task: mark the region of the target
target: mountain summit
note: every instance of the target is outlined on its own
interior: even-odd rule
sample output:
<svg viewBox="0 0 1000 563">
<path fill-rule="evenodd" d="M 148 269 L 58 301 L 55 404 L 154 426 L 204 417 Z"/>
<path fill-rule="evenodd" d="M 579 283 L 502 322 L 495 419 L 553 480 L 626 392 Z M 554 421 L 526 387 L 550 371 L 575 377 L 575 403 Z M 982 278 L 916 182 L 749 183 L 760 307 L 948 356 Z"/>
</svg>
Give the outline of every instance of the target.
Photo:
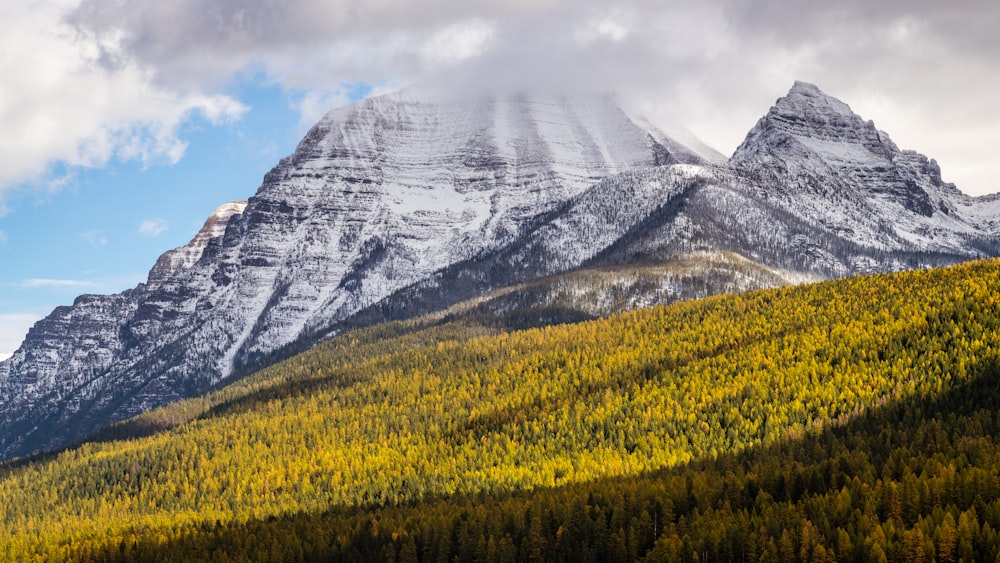
<svg viewBox="0 0 1000 563">
<path fill-rule="evenodd" d="M 553 310 L 570 311 L 572 318 L 710 294 L 849 274 L 934 266 L 1000 252 L 999 208 L 994 198 L 970 198 L 942 181 L 936 163 L 912 151 L 901 151 L 872 124 L 814 86 L 799 82 L 764 115 L 729 161 L 721 164 L 623 111 L 611 97 L 574 98 L 498 97 L 464 101 L 434 101 L 416 90 L 377 97 L 332 111 L 311 129 L 294 152 L 269 172 L 253 198 L 221 206 L 188 245 L 165 253 L 151 270 L 147 283 L 113 296 L 85 295 L 36 324 L 19 350 L 0 365 L 0 459 L 61 446 L 115 421 L 201 391 L 235 374 L 243 374 L 328 335 L 360 326 L 434 312 L 454 314 L 456 304 L 499 316 L 521 311 L 543 323 Z"/>
<path fill-rule="evenodd" d="M 750 132 L 731 158 L 734 164 L 758 158 L 775 150 L 779 150 L 793 143 L 799 143 L 830 159 L 863 161 L 875 158 L 888 159 L 898 150 L 886 136 L 878 131 L 872 121 L 865 121 L 851 110 L 848 105 L 833 97 L 827 95 L 814 85 L 797 81 L 786 96 L 779 99 L 775 104 Z"/>
<path fill-rule="evenodd" d="M 865 246 L 898 250 L 912 244 L 927 250 L 962 253 L 972 246 L 988 254 L 996 253 L 992 241 L 998 232 L 983 222 L 983 209 L 993 214 L 992 198 L 970 198 L 942 179 L 940 169 L 935 161 L 914 151 L 900 150 L 887 134 L 853 112 L 848 105 L 824 93 L 814 85 L 797 81 L 788 94 L 780 99 L 754 127 L 730 159 L 731 167 L 767 188 L 774 199 L 794 199 L 795 213 L 839 233 L 851 242 Z"/>
</svg>

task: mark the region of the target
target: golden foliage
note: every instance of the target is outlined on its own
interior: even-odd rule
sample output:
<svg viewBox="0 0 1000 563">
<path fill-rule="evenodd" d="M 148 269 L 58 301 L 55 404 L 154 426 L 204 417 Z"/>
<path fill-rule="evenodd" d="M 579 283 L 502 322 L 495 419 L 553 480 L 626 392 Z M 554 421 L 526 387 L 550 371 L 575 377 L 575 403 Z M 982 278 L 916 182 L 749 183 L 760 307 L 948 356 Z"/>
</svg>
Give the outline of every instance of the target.
<svg viewBox="0 0 1000 563">
<path fill-rule="evenodd" d="M 425 500 L 590 483 L 613 476 L 634 476 L 794 439 L 841 425 L 893 400 L 937 396 L 969 381 L 983 362 L 1000 357 L 1000 315 L 994 306 L 1000 296 L 1000 265 L 983 261 L 948 269 L 846 279 L 821 284 L 720 297 L 634 312 L 589 322 L 501 334 L 467 322 L 426 328 L 396 324 L 348 334 L 208 395 L 154 411 L 103 433 L 103 439 L 30 463 L 13 462 L 0 470 L 0 557 L 11 560 L 140 557 L 132 549 L 184 544 L 190 538 L 296 515 L 391 508 Z M 801 527 L 793 538 L 795 557 L 820 560 L 836 550 L 822 528 Z M 504 543 L 505 535 L 483 536 L 484 550 L 538 555 L 543 537 L 531 545 L 531 520 L 525 524 L 525 546 Z M 392 559 L 412 552 L 404 530 L 391 539 Z M 683 540 L 660 535 L 656 549 L 681 549 Z M 916 552 L 929 538 L 910 531 L 907 544 Z M 141 428 L 166 429 L 146 437 L 124 439 Z M 279 537 L 272 549 L 284 559 L 291 553 Z M 172 559 L 177 555 L 155 550 L 144 553 Z M 621 548 L 633 546 L 622 526 Z M 196 561 L 212 554 L 194 552 L 185 554 Z M 268 559 L 261 550 L 245 557 Z M 958 519 L 951 534 L 962 536 Z"/>
</svg>

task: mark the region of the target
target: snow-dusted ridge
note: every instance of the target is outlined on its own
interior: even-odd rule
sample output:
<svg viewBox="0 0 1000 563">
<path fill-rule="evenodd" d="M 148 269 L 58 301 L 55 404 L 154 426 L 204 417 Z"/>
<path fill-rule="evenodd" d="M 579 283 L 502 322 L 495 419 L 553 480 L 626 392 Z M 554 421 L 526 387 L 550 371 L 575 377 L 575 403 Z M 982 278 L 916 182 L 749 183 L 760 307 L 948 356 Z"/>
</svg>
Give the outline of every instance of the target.
<svg viewBox="0 0 1000 563">
<path fill-rule="evenodd" d="M 1000 198 L 970 198 L 942 180 L 935 162 L 914 152 L 899 150 L 886 135 L 814 86 L 798 82 L 753 129 L 728 163 L 698 142 L 684 143 L 625 113 L 611 97 L 563 98 L 518 96 L 445 101 L 415 90 L 373 98 L 330 112 L 311 129 L 294 152 L 269 172 L 253 198 L 220 206 L 190 243 L 161 256 L 144 284 L 115 296 L 82 296 L 35 325 L 18 352 L 0 364 L 0 459 L 66 444 L 106 424 L 183 397 L 266 362 L 283 347 L 374 322 L 429 313 L 507 287 L 555 275 L 561 285 L 535 291 L 533 306 L 563 296 L 587 310 L 585 300 L 641 306 L 682 298 L 862 272 L 933 266 L 1000 252 Z M 582 268 L 607 274 L 557 277 Z M 605 290 L 620 294 L 612 302 L 600 296 Z"/>
<path fill-rule="evenodd" d="M 147 285 L 151 287 L 157 287 L 161 284 L 168 282 L 183 272 L 193 267 L 202 256 L 206 247 L 215 239 L 223 235 L 230 219 L 235 215 L 242 214 L 247 205 L 247 201 L 239 200 L 221 205 L 210 215 L 203 226 L 188 244 L 165 253 L 160 257 L 148 276 Z"/>
</svg>

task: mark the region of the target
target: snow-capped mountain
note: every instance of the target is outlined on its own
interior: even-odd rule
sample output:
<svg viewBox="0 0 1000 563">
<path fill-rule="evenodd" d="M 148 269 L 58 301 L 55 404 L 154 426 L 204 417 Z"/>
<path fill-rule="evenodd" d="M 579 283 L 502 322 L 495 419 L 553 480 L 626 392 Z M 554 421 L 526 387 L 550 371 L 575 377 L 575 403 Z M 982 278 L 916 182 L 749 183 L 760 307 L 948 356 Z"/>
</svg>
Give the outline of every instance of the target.
<svg viewBox="0 0 1000 563">
<path fill-rule="evenodd" d="M 116 296 L 84 296 L 38 323 L 13 357 L 0 365 L 0 458 L 67 443 L 105 424 L 194 393 L 307 333 L 322 329 L 451 264 L 505 247 L 550 213 L 603 178 L 629 170 L 702 161 L 695 152 L 623 112 L 611 97 L 579 99 L 515 97 L 459 102 L 429 101 L 416 91 L 378 97 L 331 112 L 309 131 L 293 155 L 281 161 L 267 176 L 254 197 L 220 207 L 189 245 L 166 253 L 153 268 L 146 283 Z"/>
<path fill-rule="evenodd" d="M 984 199 L 974 199 L 964 195 L 952 184 L 943 182 L 937 162 L 913 151 L 901 150 L 870 121 L 865 121 L 841 101 L 826 95 L 813 85 L 797 82 L 786 96 L 780 99 L 752 130 L 730 160 L 734 168 L 757 186 L 759 195 L 815 224 L 837 233 L 845 239 L 866 247 L 896 250 L 912 247 L 927 251 L 966 254 L 977 238 L 996 233 L 996 228 L 982 221 L 984 213 L 989 217 L 996 208 Z"/>
<path fill-rule="evenodd" d="M 728 162 L 646 168 L 609 176 L 568 202 L 560 212 L 506 247 L 472 260 L 451 266 L 332 327 L 334 331 L 373 324 L 385 318 L 404 318 L 437 311 L 468 300 L 480 301 L 476 311 L 498 312 L 557 304 L 585 314 L 608 314 L 631 306 L 648 305 L 730 291 L 863 273 L 941 266 L 976 257 L 1000 255 L 997 221 L 1000 204 L 995 196 L 971 198 L 941 180 L 938 164 L 917 153 L 899 150 L 885 134 L 813 85 L 798 82 L 755 126 Z M 570 280 L 561 276 L 533 282 L 513 297 L 506 291 L 495 297 L 492 292 L 581 267 L 596 272 L 614 270 L 614 284 L 605 276 L 598 276 L 609 292 L 618 292 L 618 299 L 596 299 L 591 290 L 573 290 L 607 306 L 597 307 L 572 296 L 566 286 L 579 286 L 578 277 Z M 671 264 L 671 268 L 652 270 L 646 266 Z M 677 264 L 698 264 L 678 271 Z"/>
<path fill-rule="evenodd" d="M 38 323 L 15 355 L 0 364 L 0 459 L 65 444 L 113 421 L 198 392 L 231 375 L 271 361 L 277 351 L 358 326 L 442 310 L 477 298 L 490 313 L 566 302 L 589 315 L 708 294 L 863 272 L 941 265 L 976 256 L 1000 254 L 1000 199 L 968 197 L 942 181 L 936 163 L 916 153 L 897 149 L 888 136 L 812 85 L 799 83 L 766 114 L 727 163 L 703 147 L 690 148 L 619 108 L 612 97 L 578 99 L 515 97 L 462 102 L 433 100 L 416 91 L 378 97 L 333 111 L 312 128 L 296 150 L 269 173 L 253 198 L 221 206 L 189 244 L 161 256 L 145 284 L 114 296 L 83 296 Z"/>
</svg>

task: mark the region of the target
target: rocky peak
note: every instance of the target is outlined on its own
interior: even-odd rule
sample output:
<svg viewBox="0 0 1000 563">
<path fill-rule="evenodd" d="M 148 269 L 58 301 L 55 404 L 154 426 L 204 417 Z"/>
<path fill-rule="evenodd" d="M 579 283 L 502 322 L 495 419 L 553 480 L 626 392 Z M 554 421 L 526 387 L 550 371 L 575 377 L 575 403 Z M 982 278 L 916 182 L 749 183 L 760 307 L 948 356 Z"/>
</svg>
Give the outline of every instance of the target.
<svg viewBox="0 0 1000 563">
<path fill-rule="evenodd" d="M 205 249 L 212 240 L 223 235 L 228 224 L 233 217 L 242 214 L 248 204 L 247 200 L 237 200 L 222 205 L 213 212 L 190 242 L 185 245 L 166 252 L 157 261 L 151 270 L 148 277 L 148 284 L 151 288 L 160 286 L 164 281 L 177 274 L 190 268 L 200 259 Z"/>
<path fill-rule="evenodd" d="M 812 219 L 835 229 L 849 228 L 857 234 L 856 240 L 866 244 L 893 234 L 906 241 L 919 240 L 931 246 L 940 243 L 941 237 L 934 234 L 937 225 L 924 221 L 938 214 L 948 215 L 956 210 L 953 200 L 960 195 L 953 186 L 942 181 L 938 164 L 917 152 L 900 150 L 885 133 L 878 130 L 872 121 L 863 119 L 844 102 L 826 94 L 813 84 L 797 81 L 784 97 L 780 97 L 749 133 L 729 161 L 735 169 L 753 178 L 767 177 L 768 192 L 782 197 L 795 199 L 817 209 Z M 875 216 L 875 209 L 890 203 L 896 210 L 892 231 L 876 226 L 871 232 L 861 235 L 856 226 L 848 227 L 847 215 L 829 212 L 830 205 L 849 215 Z"/>
<path fill-rule="evenodd" d="M 786 149 L 793 145 L 802 146 L 827 160 L 838 162 L 852 161 L 890 160 L 899 150 L 886 135 L 878 130 L 872 121 L 867 121 L 855 113 L 846 103 L 826 94 L 813 84 L 797 81 L 785 96 L 778 99 L 774 105 L 750 132 L 731 158 L 731 162 L 737 164 L 755 159 L 763 153 L 774 153 L 778 149 Z"/>
</svg>

